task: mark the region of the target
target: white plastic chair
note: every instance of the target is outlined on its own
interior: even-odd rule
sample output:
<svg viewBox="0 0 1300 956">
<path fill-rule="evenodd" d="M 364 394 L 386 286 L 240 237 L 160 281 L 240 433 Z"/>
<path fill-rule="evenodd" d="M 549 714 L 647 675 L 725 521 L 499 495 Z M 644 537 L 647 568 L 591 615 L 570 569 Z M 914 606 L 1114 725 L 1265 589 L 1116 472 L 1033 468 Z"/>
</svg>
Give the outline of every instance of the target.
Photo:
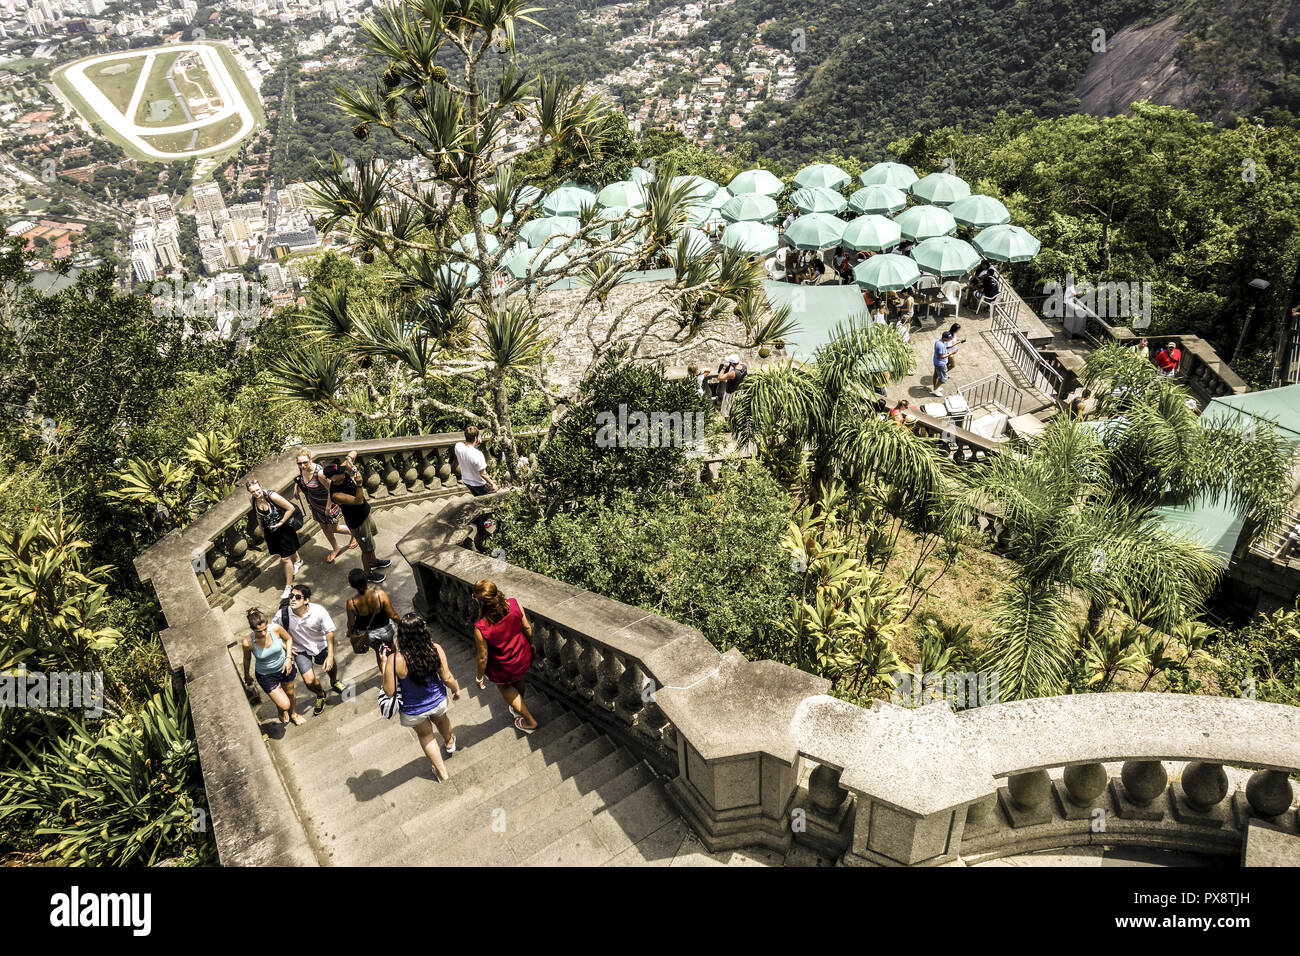
<svg viewBox="0 0 1300 956">
<path fill-rule="evenodd" d="M 961 282 L 954 280 L 948 280 L 941 285 L 941 290 L 945 298 L 947 304 L 952 306 L 954 310 L 954 315 L 958 312 L 961 295 L 963 290 Z"/>
</svg>

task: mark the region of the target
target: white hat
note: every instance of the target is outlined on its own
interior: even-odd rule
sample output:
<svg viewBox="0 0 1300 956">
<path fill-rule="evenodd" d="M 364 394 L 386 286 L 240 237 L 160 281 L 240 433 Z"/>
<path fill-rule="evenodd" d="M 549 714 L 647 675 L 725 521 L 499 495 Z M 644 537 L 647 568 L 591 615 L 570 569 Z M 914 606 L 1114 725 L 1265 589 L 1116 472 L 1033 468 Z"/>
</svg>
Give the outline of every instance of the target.
<svg viewBox="0 0 1300 956">
<path fill-rule="evenodd" d="M 733 353 L 726 357 L 725 361 L 730 364 L 738 364 L 741 360 L 739 354 Z"/>
</svg>

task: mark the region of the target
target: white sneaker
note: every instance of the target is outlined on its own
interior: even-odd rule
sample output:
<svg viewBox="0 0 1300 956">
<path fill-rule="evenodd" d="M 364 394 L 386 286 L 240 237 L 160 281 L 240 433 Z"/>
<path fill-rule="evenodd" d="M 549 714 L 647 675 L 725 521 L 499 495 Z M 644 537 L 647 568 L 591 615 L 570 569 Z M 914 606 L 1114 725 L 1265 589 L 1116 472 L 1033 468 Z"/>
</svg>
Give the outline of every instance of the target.
<svg viewBox="0 0 1300 956">
<path fill-rule="evenodd" d="M 940 398 L 944 397 L 944 392 L 942 388 L 933 391 L 933 395 Z"/>
<path fill-rule="evenodd" d="M 287 585 L 284 589 L 282 593 L 282 600 L 289 598 L 292 591 L 292 585 Z"/>
<path fill-rule="evenodd" d="M 300 559 L 294 563 L 293 569 L 293 573 L 296 575 L 301 569 L 304 565 L 304 562 Z"/>
</svg>

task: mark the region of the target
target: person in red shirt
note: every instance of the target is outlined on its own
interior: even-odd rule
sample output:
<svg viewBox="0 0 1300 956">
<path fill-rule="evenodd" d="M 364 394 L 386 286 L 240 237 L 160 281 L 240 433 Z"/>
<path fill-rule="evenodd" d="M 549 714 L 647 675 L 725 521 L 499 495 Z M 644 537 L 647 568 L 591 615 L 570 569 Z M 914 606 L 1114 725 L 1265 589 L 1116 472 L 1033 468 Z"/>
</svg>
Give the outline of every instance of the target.
<svg viewBox="0 0 1300 956">
<path fill-rule="evenodd" d="M 1162 375 L 1171 378 L 1176 377 L 1181 359 L 1181 352 L 1174 342 L 1169 342 L 1165 348 L 1160 350 L 1155 357 L 1155 361 Z"/>
<path fill-rule="evenodd" d="M 515 718 L 515 727 L 526 734 L 531 734 L 539 725 L 524 703 L 525 677 L 532 663 L 532 627 L 516 599 L 506 599 L 494 582 L 484 578 L 474 584 L 473 595 L 482 615 L 475 623 L 475 638 L 477 649 L 476 679 L 480 689 L 485 689 L 487 679 L 495 684 Z"/>
</svg>

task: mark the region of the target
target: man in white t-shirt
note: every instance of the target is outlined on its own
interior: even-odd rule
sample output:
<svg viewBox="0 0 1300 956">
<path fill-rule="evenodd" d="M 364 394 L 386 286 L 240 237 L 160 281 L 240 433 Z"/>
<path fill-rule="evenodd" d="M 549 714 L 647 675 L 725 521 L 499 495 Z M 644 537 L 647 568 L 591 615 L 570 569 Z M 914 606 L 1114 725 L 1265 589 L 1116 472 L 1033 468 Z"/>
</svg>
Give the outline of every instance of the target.
<svg viewBox="0 0 1300 956">
<path fill-rule="evenodd" d="M 461 479 L 473 496 L 485 495 L 498 490 L 496 485 L 487 473 L 487 464 L 486 457 L 480 449 L 481 438 L 478 427 L 471 426 L 465 429 L 465 441 L 457 443 L 454 448 L 458 463 Z"/>
<path fill-rule="evenodd" d="M 309 602 L 312 592 L 310 586 L 296 583 L 291 590 L 288 608 L 288 630 L 292 639 L 295 664 L 306 685 L 316 696 L 314 714 L 318 715 L 325 709 L 327 692 L 314 673 L 313 664 L 321 664 L 330 679 L 331 689 L 342 696 L 344 686 L 338 681 L 334 647 L 335 626 L 329 613 L 323 606 Z"/>
</svg>

